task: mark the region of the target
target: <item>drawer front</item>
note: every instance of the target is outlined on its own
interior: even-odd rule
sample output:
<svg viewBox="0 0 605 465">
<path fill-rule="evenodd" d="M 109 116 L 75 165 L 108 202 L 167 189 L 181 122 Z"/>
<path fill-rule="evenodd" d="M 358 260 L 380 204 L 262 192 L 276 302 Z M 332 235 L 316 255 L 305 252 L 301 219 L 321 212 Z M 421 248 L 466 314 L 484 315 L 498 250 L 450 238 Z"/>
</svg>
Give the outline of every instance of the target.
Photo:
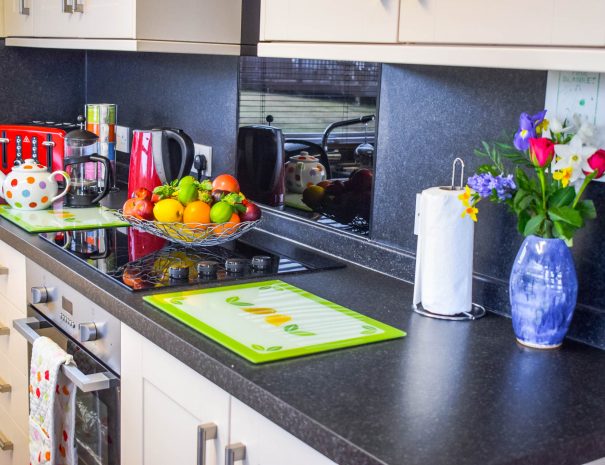
<svg viewBox="0 0 605 465">
<path fill-rule="evenodd" d="M 4 412 L 0 412 L 0 435 L 2 436 L 2 440 L 9 440 L 12 444 L 12 450 L 0 450 L 0 465 L 27 465 L 29 462 L 29 447 L 27 435 L 21 431 L 19 429 L 12 420 L 5 415 Z"/>
<path fill-rule="evenodd" d="M 4 296 L 25 316 L 27 303 L 26 296 L 26 282 L 25 278 L 26 262 L 25 257 L 4 242 L 0 241 L 0 294 Z"/>
<path fill-rule="evenodd" d="M 0 358 L 0 376 L 1 380 L 0 391 L 2 391 L 2 385 L 10 385 L 10 392 L 0 392 L 0 410 L 3 414 L 0 418 L 3 418 L 8 415 L 17 425 L 25 435 L 28 430 L 28 415 L 29 411 L 28 402 L 28 379 L 26 375 L 19 373 L 15 367 L 2 355 Z M 0 427 L 3 421 L 0 419 Z"/>
<path fill-rule="evenodd" d="M 21 373 L 27 376 L 28 372 L 28 344 L 24 337 L 17 333 L 14 329 L 12 325 L 13 320 L 23 318 L 25 316 L 20 314 L 6 298 L 0 295 L 0 326 L 7 328 L 2 330 L 0 336 L 0 357 L 4 356 Z"/>
</svg>

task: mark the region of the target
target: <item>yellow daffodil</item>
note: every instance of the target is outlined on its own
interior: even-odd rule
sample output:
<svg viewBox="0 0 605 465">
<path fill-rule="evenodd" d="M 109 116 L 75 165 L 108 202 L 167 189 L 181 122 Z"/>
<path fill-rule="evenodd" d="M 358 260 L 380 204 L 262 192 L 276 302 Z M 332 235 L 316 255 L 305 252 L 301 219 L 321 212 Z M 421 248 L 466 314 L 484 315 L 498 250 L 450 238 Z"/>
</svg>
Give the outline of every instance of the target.
<svg viewBox="0 0 605 465">
<path fill-rule="evenodd" d="M 536 133 L 539 135 L 548 130 L 549 128 L 549 120 L 545 118 L 541 123 L 536 126 Z"/>
<path fill-rule="evenodd" d="M 569 183 L 572 176 L 573 170 L 573 168 L 569 167 L 553 172 L 553 178 L 558 181 L 561 181 L 563 187 L 567 187 Z"/>
<path fill-rule="evenodd" d="M 463 218 L 468 215 L 474 222 L 477 222 L 477 216 L 478 210 L 476 207 L 472 206 L 468 206 L 462 213 L 462 218 Z"/>
<path fill-rule="evenodd" d="M 469 207 L 470 205 L 470 201 L 472 193 L 470 188 L 468 187 L 470 186 L 466 186 L 464 192 L 458 196 L 458 199 L 462 202 L 465 207 Z"/>
</svg>

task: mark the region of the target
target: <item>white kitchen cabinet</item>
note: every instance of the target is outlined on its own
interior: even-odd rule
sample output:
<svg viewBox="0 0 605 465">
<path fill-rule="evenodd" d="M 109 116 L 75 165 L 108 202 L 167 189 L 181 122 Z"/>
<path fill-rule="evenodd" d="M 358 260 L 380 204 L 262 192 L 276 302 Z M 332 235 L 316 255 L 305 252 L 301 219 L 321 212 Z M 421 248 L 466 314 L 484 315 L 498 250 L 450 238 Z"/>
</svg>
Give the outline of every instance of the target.
<svg viewBox="0 0 605 465">
<path fill-rule="evenodd" d="M 0 38 L 4 38 L 5 36 L 4 16 L 4 0 L 0 0 Z"/>
<path fill-rule="evenodd" d="M 233 397 L 231 403 L 231 434 L 230 440 L 231 444 L 242 443 L 246 449 L 246 465 L 310 465 L 336 465 L 335 463 L 314 449 L 310 447 L 257 412 Z"/>
<path fill-rule="evenodd" d="M 121 343 L 122 362 L 121 367 L 121 401 L 122 463 L 132 465 L 196 464 L 198 447 L 206 446 L 206 465 L 222 465 L 224 460 L 223 451 L 228 441 L 229 413 L 229 395 L 225 392 L 126 326 L 122 324 Z M 213 422 L 217 427 L 217 437 L 202 444 L 198 437 L 198 427 Z"/>
<path fill-rule="evenodd" d="M 225 461 L 225 447 L 239 442 L 245 446 L 246 458 L 237 465 L 336 465 L 335 463 L 238 400 L 161 349 L 127 326 L 122 325 L 121 342 L 122 361 L 121 366 L 121 432 L 122 463 L 133 465 L 195 464 L 199 447 L 202 443 L 197 432 L 200 425 L 216 424 L 216 438 L 206 441 L 206 465 L 223 465 Z"/>
<path fill-rule="evenodd" d="M 397 31 L 399 8 L 399 0 L 284 0 L 263 0 L 261 14 L 261 39 L 265 41 L 308 42 L 351 42 L 374 43 L 393 43 L 397 41 Z"/>
<path fill-rule="evenodd" d="M 11 419 L 6 416 L 0 410 L 0 465 L 27 465 L 29 462 L 29 445 L 27 435 L 21 431 Z"/>
<path fill-rule="evenodd" d="M 574 0 L 536 0 L 529 2 L 522 0 L 494 1 L 476 0 L 401 0 L 399 28 L 399 41 L 413 43 L 471 44 L 526 45 L 599 46 L 605 45 L 605 29 L 602 24 L 605 17 L 605 3 L 601 0 L 586 0 L 579 3 Z"/>
<path fill-rule="evenodd" d="M 34 20 L 33 20 L 35 8 L 33 4 L 34 0 L 4 0 L 4 32 L 6 36 L 23 37 L 33 35 L 34 27 Z"/>
<path fill-rule="evenodd" d="M 242 16 L 253 11 L 252 7 L 241 0 L 14 0 L 15 5 L 22 1 L 35 3 L 35 11 L 30 11 L 29 20 L 33 19 L 33 26 L 7 33 L 7 45 L 53 48 L 72 48 L 135 51 L 149 51 L 195 53 L 240 54 L 242 46 L 252 41 L 242 29 Z"/>
<path fill-rule="evenodd" d="M 17 310 L 25 313 L 27 305 L 27 299 L 25 275 L 26 261 L 25 257 L 17 251 L 5 243 L 0 240 L 0 295 L 4 296 L 8 301 L 12 303 Z"/>
</svg>

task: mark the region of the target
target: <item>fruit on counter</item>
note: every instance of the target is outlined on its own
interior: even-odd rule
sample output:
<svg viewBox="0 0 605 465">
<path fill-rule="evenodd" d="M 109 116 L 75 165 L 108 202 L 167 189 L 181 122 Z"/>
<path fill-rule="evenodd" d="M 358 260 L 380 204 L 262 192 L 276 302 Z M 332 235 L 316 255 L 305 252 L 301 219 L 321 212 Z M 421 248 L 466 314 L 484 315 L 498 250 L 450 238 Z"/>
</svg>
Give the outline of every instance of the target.
<svg viewBox="0 0 605 465">
<path fill-rule="evenodd" d="M 347 190 L 357 192 L 361 192 L 370 191 L 372 187 L 373 175 L 371 171 L 367 169 L 358 169 L 352 173 L 347 183 Z"/>
<path fill-rule="evenodd" d="M 312 209 L 316 209 L 320 207 L 323 198 L 325 194 L 325 188 L 319 185 L 311 185 L 303 191 L 302 198 L 303 202 L 307 205 Z"/>
<path fill-rule="evenodd" d="M 210 218 L 211 222 L 216 223 L 223 223 L 229 220 L 234 212 L 232 205 L 225 201 L 219 201 L 212 206 L 210 212 Z"/>
<path fill-rule="evenodd" d="M 255 204 L 247 200 L 244 200 L 243 203 L 246 209 L 244 212 L 240 212 L 239 215 L 241 221 L 255 221 L 260 219 L 262 213 L 259 207 Z"/>
<path fill-rule="evenodd" d="M 212 190 L 219 190 L 237 193 L 240 191 L 239 183 L 236 178 L 228 174 L 222 174 L 217 176 L 212 183 Z"/>
<path fill-rule="evenodd" d="M 153 203 L 149 200 L 142 198 L 135 198 L 127 199 L 123 207 L 123 212 L 126 217 L 132 217 L 143 220 L 154 220 L 154 212 L 153 214 L 154 207 Z"/>
<path fill-rule="evenodd" d="M 209 204 L 200 200 L 198 200 L 188 204 L 184 209 L 183 218 L 183 222 L 188 225 L 193 227 L 197 227 L 201 225 L 207 224 L 211 222 L 210 216 L 210 212 L 211 208 Z"/>
<path fill-rule="evenodd" d="M 211 195 L 214 202 L 220 202 L 224 197 L 230 193 L 231 192 L 223 190 L 217 189 L 212 191 Z"/>
<path fill-rule="evenodd" d="M 194 201 L 198 200 L 198 190 L 196 186 L 192 183 L 188 183 L 184 185 L 179 184 L 179 188 L 177 196 L 178 201 L 182 203 L 182 204 L 186 206 L 190 203 Z"/>
<path fill-rule="evenodd" d="M 196 183 L 196 179 L 192 176 L 191 175 L 181 178 L 178 182 L 178 186 L 179 188 L 183 188 L 184 186 L 193 185 Z"/>
<path fill-rule="evenodd" d="M 345 186 L 344 182 L 343 182 L 339 180 L 333 180 L 329 185 L 324 188 L 327 195 L 339 196 L 344 193 L 346 189 Z"/>
<path fill-rule="evenodd" d="M 234 212 L 231 216 L 228 221 L 215 226 L 212 232 L 216 235 L 221 235 L 226 232 L 230 234 L 230 230 L 236 226 L 241 220 L 238 214 Z"/>
<path fill-rule="evenodd" d="M 133 198 L 135 198 L 152 201 L 152 192 L 147 189 L 143 187 L 140 188 L 133 192 L 132 197 Z"/>
<path fill-rule="evenodd" d="M 184 210 L 185 207 L 176 199 L 168 198 L 170 199 L 164 199 L 155 204 L 153 211 L 154 216 L 157 221 L 165 223 L 169 223 L 182 222 Z"/>
</svg>

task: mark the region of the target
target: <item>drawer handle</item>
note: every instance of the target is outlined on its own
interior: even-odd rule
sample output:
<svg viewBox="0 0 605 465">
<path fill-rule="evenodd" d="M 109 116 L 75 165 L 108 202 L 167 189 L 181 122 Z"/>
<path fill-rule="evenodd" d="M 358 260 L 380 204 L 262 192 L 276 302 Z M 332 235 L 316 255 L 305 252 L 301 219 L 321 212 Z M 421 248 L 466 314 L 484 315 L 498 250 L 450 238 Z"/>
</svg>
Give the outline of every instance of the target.
<svg viewBox="0 0 605 465">
<path fill-rule="evenodd" d="M 63 7 L 62 11 L 65 13 L 69 13 L 69 14 L 73 13 L 73 7 L 70 5 L 69 0 L 63 0 Z"/>
<path fill-rule="evenodd" d="M 13 450 L 13 444 L 0 430 L 0 450 L 3 451 L 8 451 Z"/>
<path fill-rule="evenodd" d="M 73 12 L 82 13 L 84 13 L 84 8 L 83 4 L 78 4 L 78 0 L 72 0 L 72 8 Z"/>
<path fill-rule="evenodd" d="M 226 446 L 225 451 L 225 465 L 235 465 L 236 461 L 244 460 L 246 457 L 246 446 L 241 443 L 231 444 Z"/>
<path fill-rule="evenodd" d="M 217 435 L 217 425 L 213 423 L 207 423 L 198 426 L 197 447 L 197 465 L 206 465 L 206 442 L 210 440 L 216 439 Z"/>
<path fill-rule="evenodd" d="M 30 13 L 30 12 L 29 8 L 25 7 L 25 0 L 19 0 L 19 14 L 28 16 Z"/>
<path fill-rule="evenodd" d="M 11 392 L 12 389 L 10 384 L 6 383 L 0 376 L 0 393 L 7 393 Z"/>
<path fill-rule="evenodd" d="M 0 324 L 0 336 L 6 336 L 10 335 L 10 328 L 6 326 L 4 326 L 1 322 Z"/>
<path fill-rule="evenodd" d="M 9 268 L 5 266 L 0 265 L 0 275 L 8 275 L 9 273 Z"/>
</svg>

